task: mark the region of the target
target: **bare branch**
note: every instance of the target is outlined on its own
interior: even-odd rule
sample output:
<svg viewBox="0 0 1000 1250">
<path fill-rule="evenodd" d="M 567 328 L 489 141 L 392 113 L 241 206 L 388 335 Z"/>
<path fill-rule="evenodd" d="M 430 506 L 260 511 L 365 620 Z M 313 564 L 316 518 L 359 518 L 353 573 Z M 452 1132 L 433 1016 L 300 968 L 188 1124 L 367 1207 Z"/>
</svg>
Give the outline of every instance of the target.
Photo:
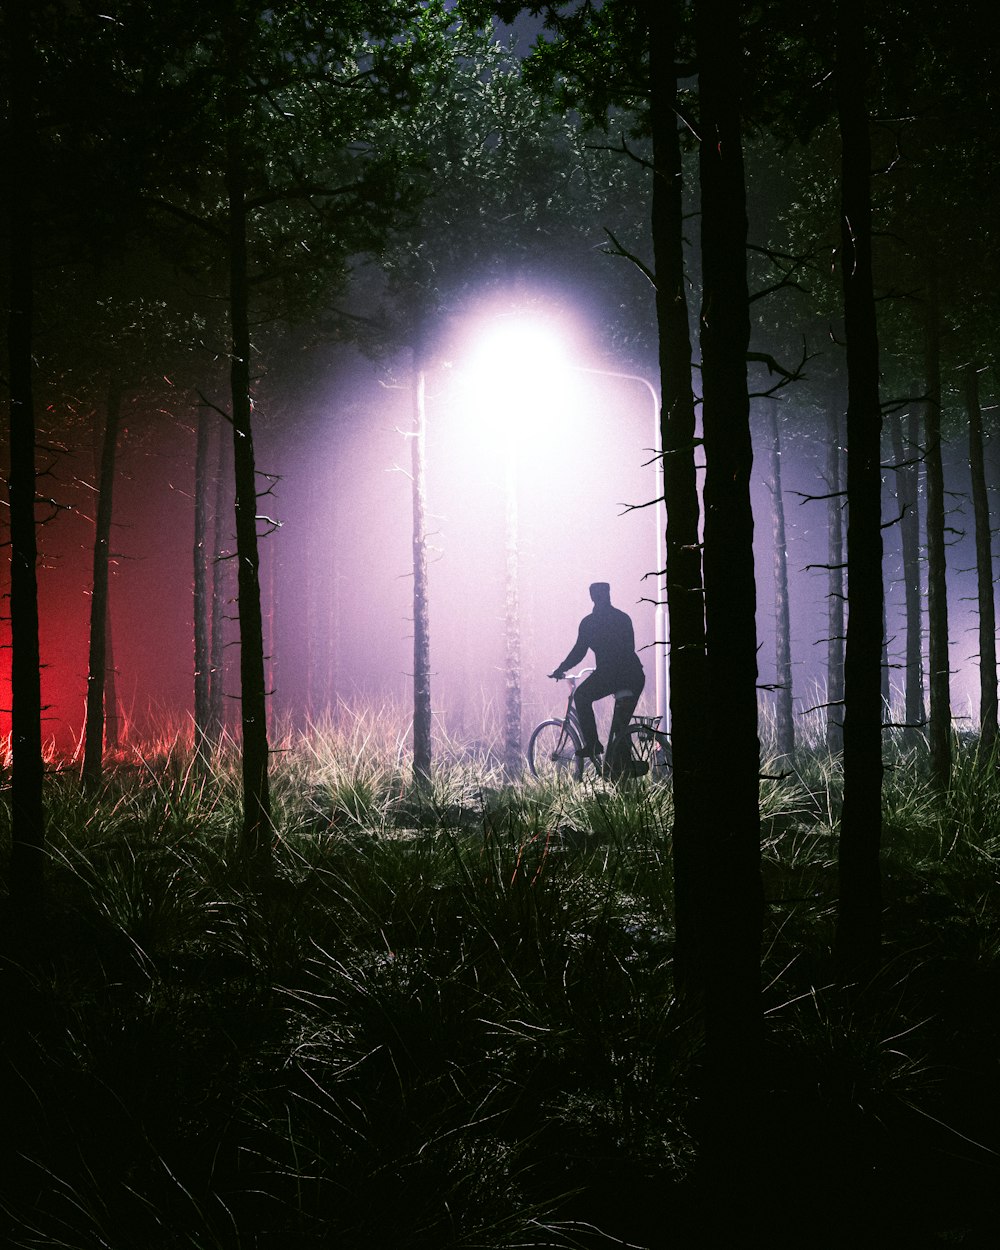
<svg viewBox="0 0 1000 1250">
<path fill-rule="evenodd" d="M 847 496 L 847 491 L 843 490 L 821 494 L 813 494 L 790 489 L 789 494 L 799 497 L 801 503 L 827 501 L 840 498 L 846 500 Z"/>
<path fill-rule="evenodd" d="M 659 496 L 639 504 L 630 504 L 619 502 L 619 507 L 623 510 L 617 514 L 622 517 L 632 512 L 644 510 L 648 508 L 657 506 L 661 501 Z"/>
<path fill-rule="evenodd" d="M 605 254 L 618 256 L 626 259 L 633 263 L 646 278 L 655 289 L 656 285 L 655 273 L 641 259 L 624 247 L 609 228 L 604 227 L 605 233 L 611 241 L 612 247 L 604 250 Z"/>
<path fill-rule="evenodd" d="M 200 405 L 213 410 L 227 422 L 231 425 L 233 424 L 232 417 L 226 411 L 210 400 L 199 390 L 195 391 L 199 397 Z"/>
<path fill-rule="evenodd" d="M 816 704 L 803 710 L 802 715 L 807 715 L 813 712 L 825 710 L 833 708 L 841 708 L 844 704 L 844 700 L 835 700 Z"/>
<path fill-rule="evenodd" d="M 645 170 L 652 171 L 654 167 L 652 162 L 636 153 L 631 149 L 626 141 L 624 132 L 620 132 L 620 144 L 616 146 L 609 144 L 591 144 L 585 145 L 587 150 L 598 151 L 606 151 L 625 156 Z"/>
<path fill-rule="evenodd" d="M 160 197 L 146 197 L 146 201 L 151 207 L 158 208 L 190 225 L 194 226 L 218 240 L 227 241 L 228 237 L 227 233 L 212 221 Z"/>
<path fill-rule="evenodd" d="M 814 355 L 809 353 L 807 343 L 803 337 L 803 349 L 801 359 L 793 368 L 789 369 L 784 366 L 768 353 L 756 352 L 747 352 L 747 362 L 763 363 L 767 366 L 769 374 L 777 374 L 780 380 L 773 386 L 762 392 L 755 392 L 751 394 L 751 398 L 771 397 L 793 382 L 801 380 L 805 377 L 805 366 Z"/>
</svg>

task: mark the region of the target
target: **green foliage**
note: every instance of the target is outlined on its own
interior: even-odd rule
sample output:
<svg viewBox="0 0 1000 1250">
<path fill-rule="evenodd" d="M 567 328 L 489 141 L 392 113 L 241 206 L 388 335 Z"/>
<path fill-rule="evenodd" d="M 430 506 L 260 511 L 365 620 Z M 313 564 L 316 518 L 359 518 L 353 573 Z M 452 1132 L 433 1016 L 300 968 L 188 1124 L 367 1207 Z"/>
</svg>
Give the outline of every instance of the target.
<svg viewBox="0 0 1000 1250">
<path fill-rule="evenodd" d="M 634 198 L 645 196 L 627 165 L 608 157 L 602 136 L 582 127 L 574 115 L 556 115 L 518 59 L 487 30 L 459 21 L 453 27 L 454 59 L 448 64 L 435 60 L 415 75 L 420 104 L 398 122 L 399 140 L 406 150 L 422 153 L 410 170 L 415 206 L 401 217 L 380 257 L 387 279 L 386 344 L 415 346 L 426 353 L 434 349 L 456 311 L 482 300 L 490 290 L 519 284 L 527 270 L 531 273 L 530 291 L 558 287 L 572 271 L 579 299 L 585 283 L 608 282 L 607 264 L 594 264 L 595 244 L 603 242 L 600 226 L 610 218 L 622 234 L 621 215 L 634 219 Z"/>
</svg>

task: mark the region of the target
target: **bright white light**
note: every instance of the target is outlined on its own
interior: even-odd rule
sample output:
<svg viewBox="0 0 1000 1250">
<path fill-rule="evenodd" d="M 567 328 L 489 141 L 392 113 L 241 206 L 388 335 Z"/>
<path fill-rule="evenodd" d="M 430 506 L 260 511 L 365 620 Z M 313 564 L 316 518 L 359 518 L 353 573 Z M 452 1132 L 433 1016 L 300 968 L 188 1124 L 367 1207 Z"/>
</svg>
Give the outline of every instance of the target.
<svg viewBox="0 0 1000 1250">
<path fill-rule="evenodd" d="M 468 336 L 469 349 L 458 366 L 470 418 L 482 424 L 482 436 L 523 449 L 571 436 L 570 418 L 579 381 L 568 360 L 565 340 L 554 323 L 530 312 L 512 311 L 494 315 L 473 325 Z"/>
</svg>

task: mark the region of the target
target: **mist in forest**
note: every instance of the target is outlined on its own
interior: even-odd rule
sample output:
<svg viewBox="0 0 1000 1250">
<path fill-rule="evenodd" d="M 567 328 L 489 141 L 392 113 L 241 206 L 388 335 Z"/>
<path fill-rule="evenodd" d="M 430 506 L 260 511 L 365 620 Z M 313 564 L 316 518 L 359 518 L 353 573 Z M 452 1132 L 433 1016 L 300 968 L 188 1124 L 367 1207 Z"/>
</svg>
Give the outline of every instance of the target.
<svg viewBox="0 0 1000 1250">
<path fill-rule="evenodd" d="M 520 398 L 508 386 L 517 362 L 469 370 L 460 358 L 438 361 L 427 378 L 427 498 L 429 513 L 432 696 L 436 725 L 468 742 L 495 739 L 503 697 L 507 460 L 514 454 L 524 729 L 563 706 L 564 690 L 545 677 L 571 648 L 592 580 L 609 581 L 614 603 L 632 616 L 647 678 L 640 714 L 655 710 L 654 627 L 657 480 L 651 459 L 655 436 L 654 369 L 637 372 L 577 347 L 569 362 L 555 361 L 541 393 Z M 257 409 L 262 591 L 272 727 L 306 727 L 337 707 L 394 706 L 405 719 L 412 688 L 411 380 L 407 358 L 374 364 L 345 349 L 319 350 L 305 378 L 287 382 L 288 394 Z M 192 597 L 196 410 L 151 422 L 138 395 L 121 442 L 121 474 L 116 492 L 110 615 L 115 694 L 126 730 L 140 740 L 190 729 L 193 694 Z M 92 447 L 77 431 L 53 470 L 63 499 L 72 504 L 41 528 L 39 580 L 45 735 L 63 755 L 79 745 L 84 717 L 93 524 Z M 828 580 L 826 446 L 790 393 L 779 404 L 795 711 L 801 728 L 818 727 L 825 696 Z M 957 728 L 976 724 L 975 591 L 966 460 L 954 446 L 947 466 L 953 543 L 948 553 L 953 706 Z M 755 421 L 754 505 L 760 695 L 765 739 L 775 674 L 772 503 L 763 423 Z M 225 691 L 230 724 L 238 723 L 239 663 L 228 426 L 219 418 L 210 449 L 213 477 L 221 477 L 221 508 L 221 570 L 226 603 Z M 884 492 L 887 672 L 895 719 L 902 719 L 903 598 L 893 473 L 887 467 Z M 526 409 L 503 421 L 503 395 Z"/>
<path fill-rule="evenodd" d="M 273 716 L 302 726 L 338 703 L 405 703 L 412 670 L 410 396 L 407 361 L 395 370 L 333 355 L 296 412 L 272 420 L 263 404 L 257 414 L 260 485 L 261 581 Z M 589 610 L 588 583 L 610 580 L 616 602 L 634 616 L 639 647 L 652 646 L 654 581 L 644 579 L 656 564 L 655 497 L 653 400 L 645 384 L 632 379 L 577 375 L 546 422 L 519 429 L 514 442 L 526 722 L 559 694 L 544 678 L 571 646 L 579 619 Z M 507 494 L 505 437 L 483 415 L 490 379 L 468 380 L 455 363 L 443 363 L 428 374 L 427 486 L 431 556 L 431 637 L 435 713 L 449 730 L 481 738 L 500 694 L 504 622 L 504 553 Z M 191 715 L 193 682 L 192 615 L 195 414 L 123 437 L 112 543 L 111 637 L 118 698 L 127 724 L 145 737 L 185 726 Z M 47 735 L 67 751 L 82 733 L 93 524 L 88 446 L 61 458 L 59 476 L 74 505 L 42 529 L 39 584 Z M 236 618 L 231 486 L 223 497 L 227 617 Z M 225 664 L 231 717 L 238 715 L 238 637 L 235 618 L 228 620 Z M 230 430 L 220 419 L 210 455 L 228 457 Z"/>
</svg>

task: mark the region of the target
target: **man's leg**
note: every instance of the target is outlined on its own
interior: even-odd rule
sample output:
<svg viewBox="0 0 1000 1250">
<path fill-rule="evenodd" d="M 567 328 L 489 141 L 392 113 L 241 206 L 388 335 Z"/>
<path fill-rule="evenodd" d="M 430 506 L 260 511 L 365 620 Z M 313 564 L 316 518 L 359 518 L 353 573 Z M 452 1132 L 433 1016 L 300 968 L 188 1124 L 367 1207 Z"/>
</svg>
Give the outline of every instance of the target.
<svg viewBox="0 0 1000 1250">
<path fill-rule="evenodd" d="M 597 753 L 598 741 L 595 716 L 593 710 L 594 702 L 614 692 L 614 684 L 609 682 L 596 672 L 591 674 L 578 686 L 574 695 L 574 703 L 583 738 L 583 748 L 586 754 L 593 756 Z"/>
<path fill-rule="evenodd" d="M 642 682 L 632 683 L 628 689 L 619 688 L 615 693 L 615 704 L 609 736 L 608 752 L 606 758 L 607 766 L 613 778 L 617 779 L 622 776 L 629 759 L 628 727 L 642 692 L 645 683 L 643 678 Z"/>
</svg>

